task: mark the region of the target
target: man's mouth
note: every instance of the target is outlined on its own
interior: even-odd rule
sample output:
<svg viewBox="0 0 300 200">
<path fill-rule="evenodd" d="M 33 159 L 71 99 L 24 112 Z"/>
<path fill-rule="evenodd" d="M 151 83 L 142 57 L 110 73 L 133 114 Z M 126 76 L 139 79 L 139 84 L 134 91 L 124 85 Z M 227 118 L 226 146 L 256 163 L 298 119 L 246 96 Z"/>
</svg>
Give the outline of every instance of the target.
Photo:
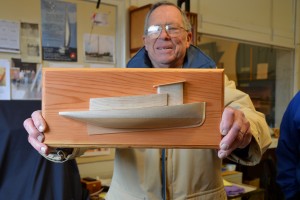
<svg viewBox="0 0 300 200">
<path fill-rule="evenodd" d="M 172 47 L 157 47 L 158 50 L 165 50 L 174 49 Z"/>
</svg>

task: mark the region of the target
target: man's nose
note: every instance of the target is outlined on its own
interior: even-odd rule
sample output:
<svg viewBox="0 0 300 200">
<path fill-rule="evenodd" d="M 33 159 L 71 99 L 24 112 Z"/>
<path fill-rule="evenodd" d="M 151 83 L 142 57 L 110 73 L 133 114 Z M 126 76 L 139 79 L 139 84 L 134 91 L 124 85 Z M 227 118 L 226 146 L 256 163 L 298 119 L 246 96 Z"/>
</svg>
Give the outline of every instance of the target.
<svg viewBox="0 0 300 200">
<path fill-rule="evenodd" d="M 167 31 L 165 27 L 163 27 L 159 36 L 159 37 L 164 38 L 170 38 L 170 36 Z"/>
</svg>

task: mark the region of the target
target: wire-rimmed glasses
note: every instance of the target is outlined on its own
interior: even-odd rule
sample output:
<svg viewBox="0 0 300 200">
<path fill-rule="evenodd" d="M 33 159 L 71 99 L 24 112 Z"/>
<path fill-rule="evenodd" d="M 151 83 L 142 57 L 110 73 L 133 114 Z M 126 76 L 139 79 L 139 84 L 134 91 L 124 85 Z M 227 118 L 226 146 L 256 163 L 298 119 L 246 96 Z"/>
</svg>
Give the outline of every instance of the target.
<svg viewBox="0 0 300 200">
<path fill-rule="evenodd" d="M 162 31 L 164 29 L 169 36 L 172 37 L 178 37 L 181 33 L 182 30 L 188 31 L 186 29 L 180 26 L 173 24 L 167 24 L 165 25 L 152 25 L 148 27 L 147 32 L 147 36 L 148 36 L 153 39 L 154 39 L 158 38 Z"/>
</svg>

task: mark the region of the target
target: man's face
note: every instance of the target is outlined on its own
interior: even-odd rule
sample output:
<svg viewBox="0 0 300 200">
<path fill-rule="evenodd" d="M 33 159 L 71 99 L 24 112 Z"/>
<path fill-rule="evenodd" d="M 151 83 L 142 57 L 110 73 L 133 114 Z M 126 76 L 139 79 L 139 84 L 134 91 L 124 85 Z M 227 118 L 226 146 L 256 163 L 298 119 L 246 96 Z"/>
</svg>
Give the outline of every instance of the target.
<svg viewBox="0 0 300 200">
<path fill-rule="evenodd" d="M 148 52 L 149 57 L 154 67 L 159 68 L 171 68 L 182 67 L 186 51 L 186 49 L 190 46 L 191 38 L 191 32 L 188 32 L 182 28 L 180 28 L 179 33 L 175 36 L 167 33 L 165 29 L 165 25 L 169 25 L 177 27 L 183 27 L 183 21 L 180 12 L 176 7 L 172 6 L 165 5 L 157 8 L 151 13 L 149 20 L 149 26 L 154 25 L 160 25 L 163 29 L 156 39 L 149 35 L 143 36 L 145 48 Z"/>
</svg>

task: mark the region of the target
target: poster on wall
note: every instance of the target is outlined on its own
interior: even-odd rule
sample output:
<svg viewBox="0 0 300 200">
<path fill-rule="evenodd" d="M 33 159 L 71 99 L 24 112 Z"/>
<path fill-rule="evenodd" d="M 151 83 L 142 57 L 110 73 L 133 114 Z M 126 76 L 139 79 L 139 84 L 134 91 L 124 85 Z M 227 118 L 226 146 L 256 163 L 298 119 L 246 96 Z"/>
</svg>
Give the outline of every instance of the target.
<svg viewBox="0 0 300 200">
<path fill-rule="evenodd" d="M 31 23 L 21 22 L 21 58 L 23 62 L 32 62 L 39 63 L 41 62 L 40 43 L 39 25 L 35 23 Z"/>
<path fill-rule="evenodd" d="M 41 64 L 33 63 L 22 62 L 21 59 L 16 58 L 12 58 L 11 71 L 10 81 L 11 83 L 11 99 L 16 100 L 32 100 L 41 99 Z"/>
<path fill-rule="evenodd" d="M 55 1 L 41 0 L 42 36 L 42 56 L 43 60 L 54 61 L 62 61 L 77 62 L 77 31 L 76 8 L 76 4 L 67 2 Z"/>
<path fill-rule="evenodd" d="M 86 62 L 103 63 L 109 63 L 114 64 L 115 62 L 115 40 L 114 36 L 105 35 L 91 34 L 84 34 L 84 44 L 85 60 Z"/>
<path fill-rule="evenodd" d="M 19 53 L 20 53 L 20 22 L 11 21 L 5 20 L 0 20 L 0 52 Z"/>
<path fill-rule="evenodd" d="M 0 59 L 0 100 L 10 100 L 10 63 L 9 61 L 4 59 Z"/>
</svg>

